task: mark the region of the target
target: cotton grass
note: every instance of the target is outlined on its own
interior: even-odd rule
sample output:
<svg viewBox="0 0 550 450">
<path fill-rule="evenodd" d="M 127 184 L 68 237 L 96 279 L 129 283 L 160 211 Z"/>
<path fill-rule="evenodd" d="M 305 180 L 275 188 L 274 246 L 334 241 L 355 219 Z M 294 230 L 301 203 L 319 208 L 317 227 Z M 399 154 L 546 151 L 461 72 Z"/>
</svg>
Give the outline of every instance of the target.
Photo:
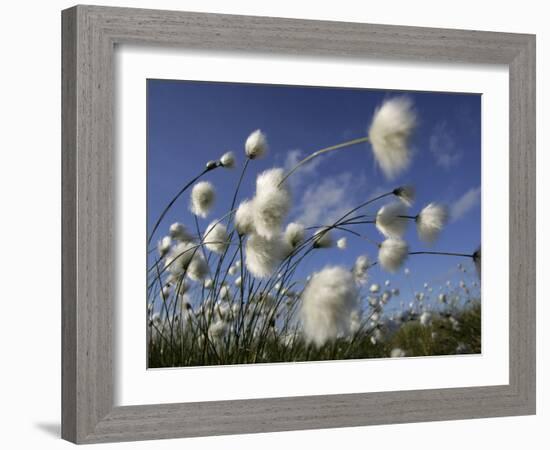
<svg viewBox="0 0 550 450">
<path fill-rule="evenodd" d="M 235 213 L 235 228 L 238 234 L 242 236 L 250 234 L 255 232 L 254 220 L 253 213 L 253 204 L 252 200 L 242 200 Z"/>
<path fill-rule="evenodd" d="M 370 262 L 367 255 L 360 255 L 356 260 L 353 267 L 352 272 L 356 283 L 361 284 L 359 285 L 365 284 L 368 280 L 368 270 L 370 266 Z"/>
<path fill-rule="evenodd" d="M 333 240 L 331 228 L 325 227 L 314 233 L 313 240 L 313 248 L 329 248 L 333 246 Z"/>
<path fill-rule="evenodd" d="M 268 151 L 268 145 L 267 140 L 265 134 L 259 129 L 252 132 L 247 139 L 245 143 L 245 150 L 246 156 L 250 159 L 256 159 L 265 156 Z"/>
<path fill-rule="evenodd" d="M 258 278 L 265 278 L 272 275 L 282 260 L 283 256 L 283 250 L 284 246 L 280 237 L 270 238 L 266 238 L 258 234 L 253 234 L 247 239 L 246 246 L 246 266 L 252 275 Z"/>
<path fill-rule="evenodd" d="M 420 239 L 427 243 L 432 243 L 436 241 L 448 220 L 448 209 L 443 205 L 436 203 L 431 203 L 424 207 L 416 218 L 417 231 Z"/>
<path fill-rule="evenodd" d="M 195 184 L 191 193 L 191 200 L 190 209 L 193 214 L 202 218 L 206 218 L 215 201 L 215 193 L 214 186 L 209 181 L 202 181 Z"/>
<path fill-rule="evenodd" d="M 404 240 L 397 238 L 388 238 L 382 242 L 379 248 L 379 252 L 378 257 L 380 265 L 386 270 L 393 273 L 397 272 L 402 266 L 406 260 L 408 255 L 408 245 Z"/>
<path fill-rule="evenodd" d="M 172 240 L 170 236 L 165 236 L 159 241 L 157 246 L 158 252 L 161 258 L 165 256 L 168 252 L 169 251 L 171 246 Z"/>
<path fill-rule="evenodd" d="M 225 152 L 220 159 L 220 164 L 225 168 L 234 168 L 235 166 L 236 161 L 235 156 L 233 152 Z"/>
<path fill-rule="evenodd" d="M 253 166 L 249 161 L 267 155 L 268 146 L 265 134 L 257 129 L 245 141 L 246 162 L 239 175 L 235 173 L 235 190 L 224 192 L 220 199 L 226 202 L 227 213 L 207 226 L 197 219 L 209 217 L 217 198 L 211 181 L 197 181 L 213 169 L 236 167 L 235 155 L 230 151 L 211 161 L 172 199 L 159 219 L 158 225 L 178 197 L 189 188 L 191 217 L 196 228 L 191 233 L 181 222 L 175 222 L 158 235 L 152 232 L 158 246 L 148 249 L 152 266 L 148 267 L 148 294 L 147 309 L 149 367 L 199 366 L 203 365 L 421 355 L 433 350 L 433 354 L 448 354 L 477 347 L 475 339 L 450 336 L 472 328 L 460 315 L 460 302 L 471 298 L 479 284 L 454 284 L 448 287 L 427 286 L 413 298 L 403 295 L 399 308 L 392 305 L 399 300 L 398 278 L 380 283 L 370 283 L 371 267 L 379 277 L 378 267 L 391 273 L 401 270 L 409 255 L 428 254 L 471 257 L 479 273 L 482 254 L 417 251 L 409 252 L 408 244 L 403 240 L 409 220 L 414 219 L 421 241 L 434 242 L 447 221 L 446 208 L 432 202 L 414 217 L 408 211 L 415 199 L 415 187 L 403 185 L 355 205 L 351 203 L 356 195 L 347 192 L 339 201 L 337 215 L 329 206 L 323 211 L 328 194 L 320 192 L 310 198 L 304 195 L 303 185 L 286 183 L 286 178 L 312 159 L 328 152 L 370 141 L 376 162 L 387 178 L 396 177 L 410 167 L 412 153 L 409 144 L 416 120 L 411 101 L 403 96 L 386 100 L 376 111 L 369 129 L 369 134 L 313 152 L 287 172 L 277 167 L 256 174 L 254 193 L 243 191 L 251 182 L 246 177 Z M 365 253 L 371 243 L 378 246 L 378 259 L 372 262 Z M 299 190 L 302 204 L 293 205 L 290 185 Z M 349 266 L 324 266 L 331 257 L 341 260 Z M 369 230 L 376 236 L 375 228 L 385 237 L 380 245 L 369 234 Z M 319 252 L 314 249 L 335 247 L 346 252 Z M 303 181 L 316 174 L 305 170 Z M 392 197 L 394 201 L 384 205 L 378 201 Z M 411 275 L 406 281 L 410 284 L 419 281 Z M 458 270 L 466 273 L 469 266 L 461 265 Z M 441 342 L 449 347 L 441 351 Z M 222 177 L 232 177 L 228 170 Z M 342 217 L 333 223 L 332 216 Z"/>
<path fill-rule="evenodd" d="M 206 247 L 211 251 L 216 253 L 221 254 L 225 252 L 229 244 L 229 237 L 227 233 L 227 229 L 225 225 L 218 220 L 210 223 L 206 229 L 204 237 L 204 242 Z"/>
<path fill-rule="evenodd" d="M 372 147 L 374 156 L 378 164 L 387 178 L 392 179 L 409 167 L 411 159 L 411 153 L 409 147 L 409 139 L 412 133 L 416 123 L 416 117 L 412 107 L 412 101 L 406 97 L 396 97 L 386 101 L 375 111 L 374 116 L 369 129 L 369 137 Z"/>
<path fill-rule="evenodd" d="M 295 222 L 290 222 L 286 227 L 284 234 L 284 238 L 285 242 L 291 251 L 296 250 L 300 244 L 304 241 L 305 235 L 305 229 L 303 225 Z"/>
<path fill-rule="evenodd" d="M 302 295 L 302 306 L 300 314 L 303 325 L 303 330 L 307 341 L 312 342 L 319 348 L 330 339 L 334 339 L 338 336 L 347 334 L 350 330 L 350 323 L 352 312 L 358 309 L 358 292 L 351 272 L 342 267 L 328 267 L 313 275 Z"/>
<path fill-rule="evenodd" d="M 282 225 L 291 207 L 291 201 L 290 192 L 286 184 L 280 185 L 284 175 L 283 169 L 279 168 L 274 168 L 263 172 L 257 177 L 256 186 L 256 194 L 253 201 L 252 209 L 254 226 L 257 234 L 265 238 L 269 239 L 281 232 Z"/>
<path fill-rule="evenodd" d="M 390 237 L 399 238 L 403 236 L 406 230 L 408 223 L 408 219 L 405 217 L 407 213 L 407 206 L 401 202 L 394 202 L 385 205 L 381 208 L 379 210 L 376 217 L 376 228 L 386 237 Z"/>
</svg>

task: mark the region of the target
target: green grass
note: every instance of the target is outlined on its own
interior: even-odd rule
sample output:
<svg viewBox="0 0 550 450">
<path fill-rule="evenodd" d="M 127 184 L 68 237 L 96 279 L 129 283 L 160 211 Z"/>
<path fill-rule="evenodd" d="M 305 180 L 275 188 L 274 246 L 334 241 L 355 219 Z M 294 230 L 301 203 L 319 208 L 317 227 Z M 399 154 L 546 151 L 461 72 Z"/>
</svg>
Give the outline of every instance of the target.
<svg viewBox="0 0 550 450">
<path fill-rule="evenodd" d="M 228 333 L 221 339 L 210 339 L 203 334 L 190 322 L 182 326 L 176 320 L 172 336 L 162 336 L 151 327 L 154 336 L 149 340 L 148 363 L 149 368 L 287 362 L 317 361 L 389 357 L 393 349 L 398 348 L 404 351 L 407 356 L 419 356 L 450 355 L 460 353 L 476 354 L 481 352 L 481 307 L 479 301 L 474 301 L 468 306 L 452 313 L 456 321 L 454 325 L 444 312 L 429 325 L 424 327 L 417 319 L 404 323 L 393 333 L 385 332 L 384 338 L 378 342 L 371 342 L 372 331 L 362 331 L 351 337 L 337 339 L 319 348 L 309 344 L 299 337 L 288 341 L 283 334 L 268 326 L 264 327 L 262 335 L 256 337 L 243 335 L 243 339 L 238 343 L 235 333 Z"/>
</svg>

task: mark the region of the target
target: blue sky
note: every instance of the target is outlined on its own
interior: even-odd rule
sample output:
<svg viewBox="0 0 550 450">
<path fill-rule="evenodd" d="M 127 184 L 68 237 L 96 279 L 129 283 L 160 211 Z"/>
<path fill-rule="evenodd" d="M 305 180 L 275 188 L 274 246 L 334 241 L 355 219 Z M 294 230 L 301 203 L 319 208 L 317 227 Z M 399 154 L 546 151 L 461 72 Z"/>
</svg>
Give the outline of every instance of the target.
<svg viewBox="0 0 550 450">
<path fill-rule="evenodd" d="M 185 182 L 200 172 L 208 160 L 217 159 L 226 151 L 232 150 L 238 158 L 237 168 L 232 170 L 218 169 L 203 177 L 216 185 L 217 202 L 210 216 L 199 222 L 203 228 L 228 211 L 241 166 L 244 162 L 244 142 L 251 131 L 260 128 L 267 136 L 271 150 L 267 158 L 252 161 L 241 189 L 240 199 L 253 196 L 255 177 L 259 172 L 275 166 L 284 167 L 317 149 L 366 135 L 374 110 L 385 99 L 404 94 L 412 99 L 418 118 L 418 126 L 411 142 L 413 156 L 411 168 L 389 183 L 375 164 L 369 144 L 361 144 L 320 158 L 292 177 L 293 205 L 289 220 L 300 220 L 311 226 L 327 223 L 375 195 L 405 184 L 416 186 L 417 198 L 411 210 L 412 216 L 430 201 L 446 203 L 451 211 L 451 221 L 437 242 L 430 247 L 418 240 L 413 222 L 405 236 L 411 251 L 427 250 L 472 253 L 481 242 L 480 188 L 481 184 L 481 96 L 477 94 L 406 92 L 377 90 L 198 82 L 163 80 L 148 80 L 147 113 L 148 133 L 147 179 L 148 223 L 149 231 L 166 204 Z M 435 288 L 449 280 L 455 283 L 464 276 L 455 268 L 459 262 L 473 271 L 473 263 L 463 258 L 421 255 L 411 256 L 405 266 L 410 269 L 410 276 L 388 274 L 377 267 L 372 270 L 372 280 L 381 283 L 388 280 L 403 293 L 401 300 L 406 301 L 427 282 Z M 321 250 L 303 266 L 303 275 L 329 264 L 352 265 L 357 256 L 365 252 L 375 260 L 377 248 L 348 234 L 348 249 L 343 251 L 335 249 Z M 161 226 L 158 235 L 166 234 L 168 226 L 176 220 L 194 228 L 193 218 L 188 210 L 189 196 L 187 192 L 174 206 Z M 373 226 L 363 225 L 362 233 L 380 242 L 383 238 Z M 366 211 L 375 214 L 382 202 Z"/>
</svg>

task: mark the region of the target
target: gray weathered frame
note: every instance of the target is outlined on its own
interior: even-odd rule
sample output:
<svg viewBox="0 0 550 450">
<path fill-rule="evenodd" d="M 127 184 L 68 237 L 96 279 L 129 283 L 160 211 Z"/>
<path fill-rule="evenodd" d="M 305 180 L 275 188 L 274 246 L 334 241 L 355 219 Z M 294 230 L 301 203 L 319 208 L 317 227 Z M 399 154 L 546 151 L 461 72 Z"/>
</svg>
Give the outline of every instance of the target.
<svg viewBox="0 0 550 450">
<path fill-rule="evenodd" d="M 77 443 L 84 443 L 278 431 L 531 414 L 535 413 L 535 41 L 534 35 L 317 21 L 88 6 L 76 6 L 62 12 L 62 201 L 63 205 L 62 340 L 62 437 Z M 425 61 L 443 61 L 508 65 L 510 92 L 510 343 L 510 379 L 507 385 L 463 388 L 192 403 L 113 407 L 113 350 L 114 266 L 112 249 L 114 240 L 113 52 L 115 44 L 152 44 L 187 48 L 357 58 L 376 57 Z"/>
</svg>

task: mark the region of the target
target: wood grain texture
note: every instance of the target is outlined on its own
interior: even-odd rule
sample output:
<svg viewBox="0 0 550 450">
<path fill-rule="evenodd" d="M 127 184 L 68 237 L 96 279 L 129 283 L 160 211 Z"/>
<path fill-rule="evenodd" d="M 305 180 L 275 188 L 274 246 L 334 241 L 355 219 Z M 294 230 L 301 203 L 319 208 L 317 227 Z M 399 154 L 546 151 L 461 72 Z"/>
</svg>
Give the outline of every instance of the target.
<svg viewBox="0 0 550 450">
<path fill-rule="evenodd" d="M 63 192 L 62 373 L 62 435 L 67 440 L 82 443 L 262 432 L 527 414 L 535 413 L 535 38 L 531 35 L 241 16 L 86 6 L 77 6 L 62 13 Z M 112 348 L 114 297 L 114 227 L 116 215 L 113 130 L 113 52 L 115 44 L 136 44 L 170 46 L 201 50 L 219 50 L 337 58 L 386 58 L 400 60 L 495 64 L 508 64 L 510 78 L 510 384 L 502 386 L 231 401 L 119 407 L 113 407 L 113 355 Z"/>
</svg>

